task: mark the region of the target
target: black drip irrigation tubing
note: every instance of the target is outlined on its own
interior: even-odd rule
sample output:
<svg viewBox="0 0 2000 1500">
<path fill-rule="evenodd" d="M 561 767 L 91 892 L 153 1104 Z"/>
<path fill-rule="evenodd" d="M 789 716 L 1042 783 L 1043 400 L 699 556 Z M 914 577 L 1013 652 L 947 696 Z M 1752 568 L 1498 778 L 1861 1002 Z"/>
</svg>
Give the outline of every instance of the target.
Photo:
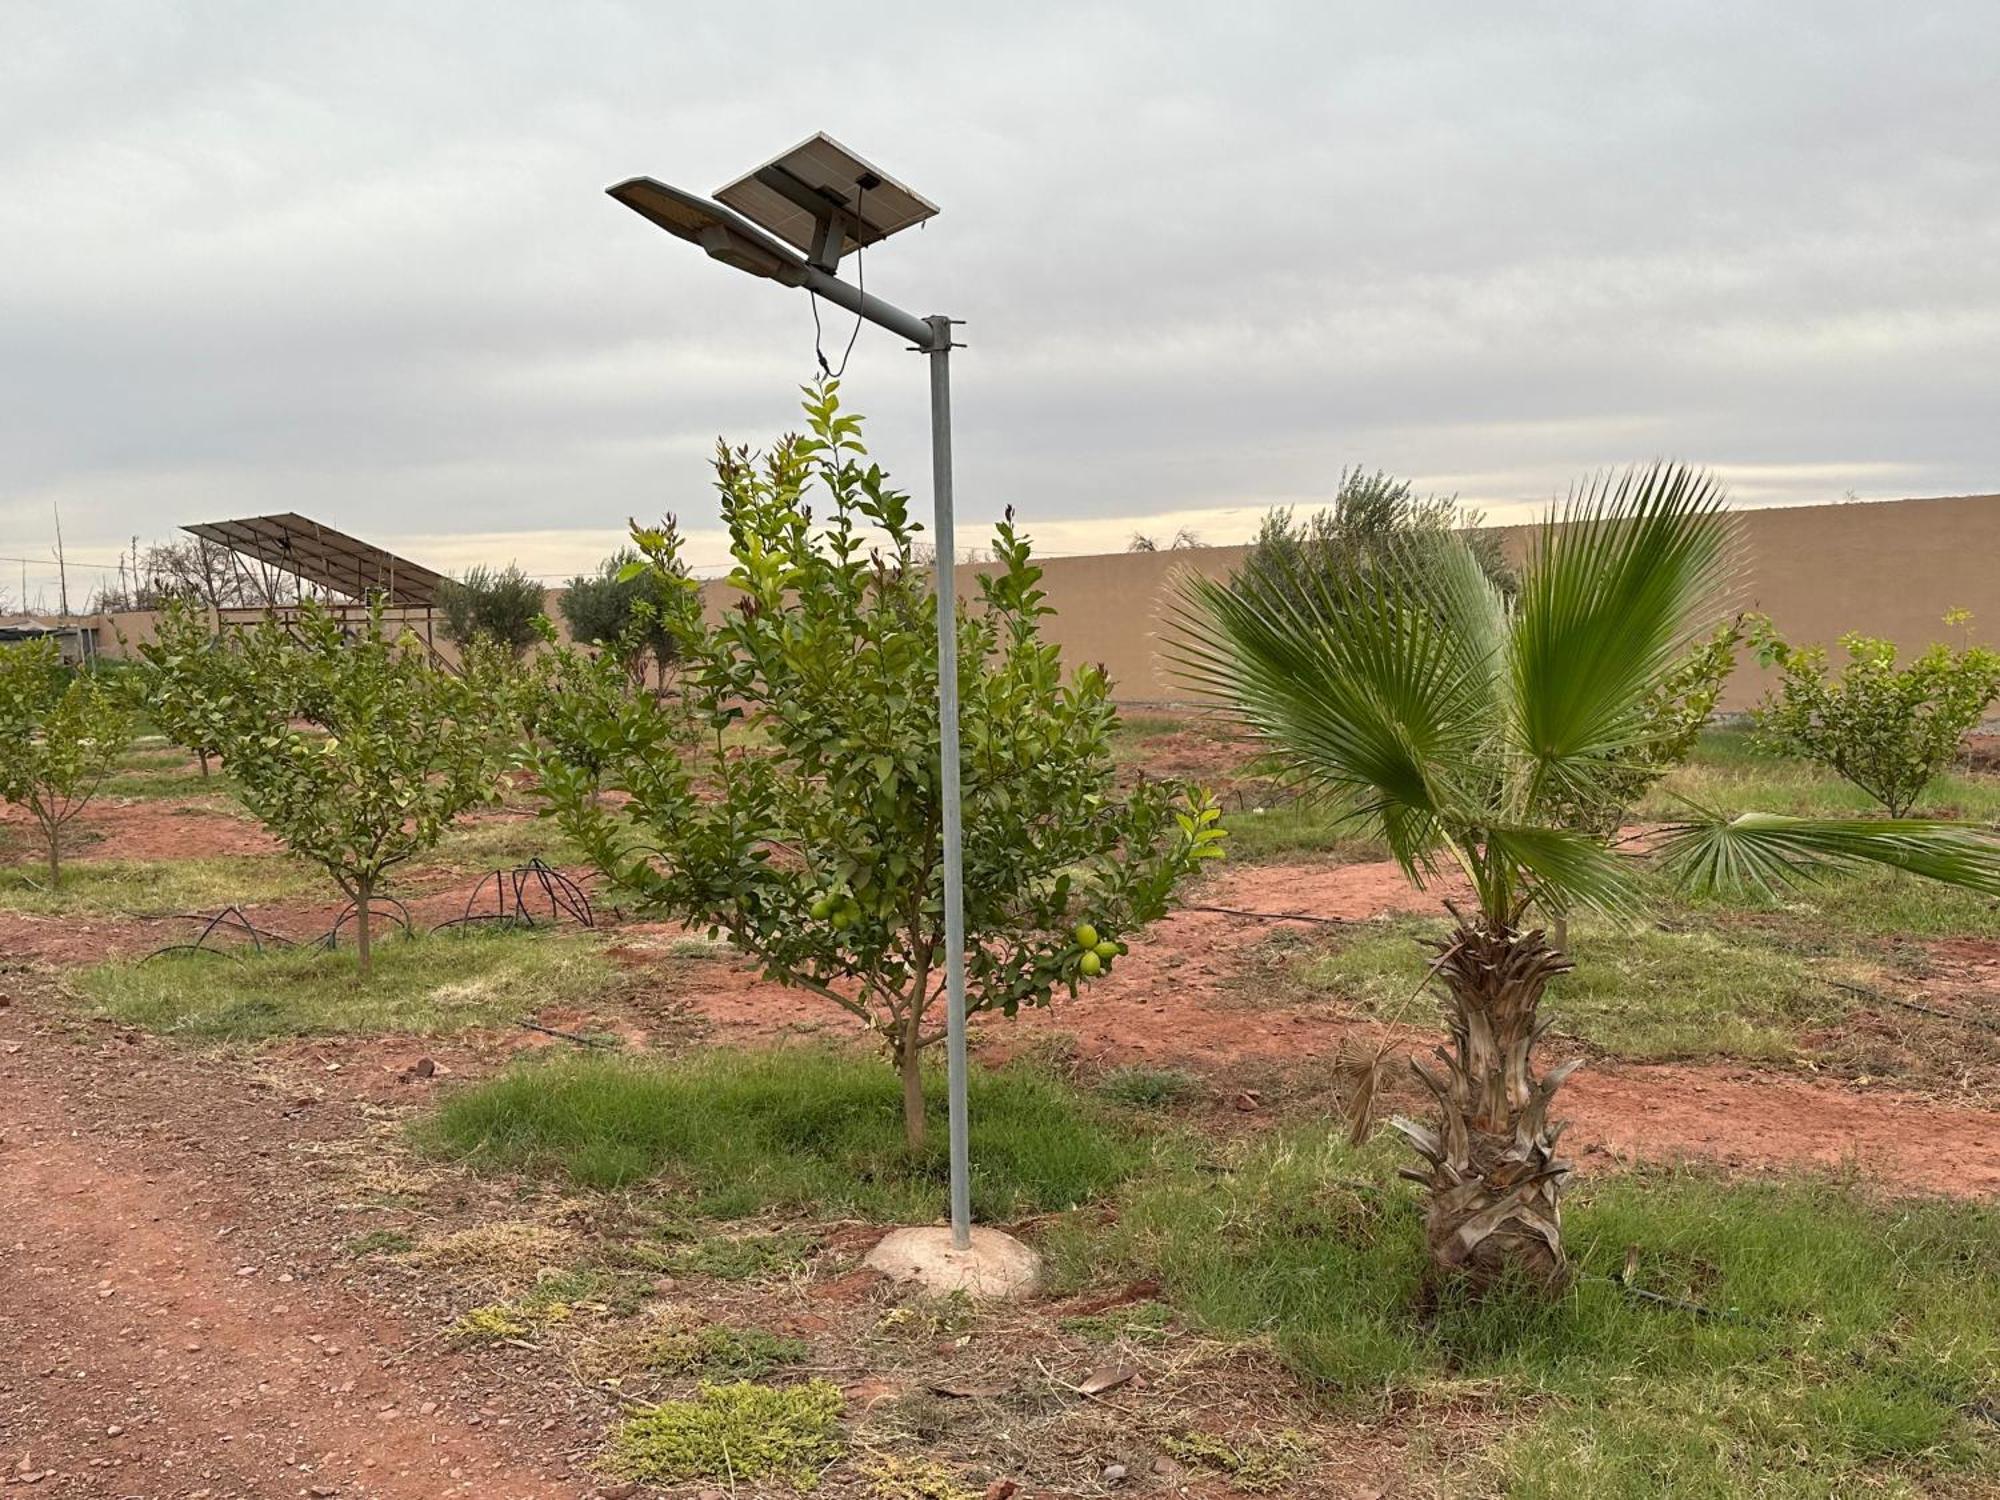
<svg viewBox="0 0 2000 1500">
<path fill-rule="evenodd" d="M 1211 904 L 1181 903 L 1179 910 L 1222 914 L 1254 920 L 1271 921 L 1292 921 L 1341 926 L 1348 925 L 1365 925 L 1364 919 L 1350 919 L 1295 912 L 1264 912 Z"/>
</svg>

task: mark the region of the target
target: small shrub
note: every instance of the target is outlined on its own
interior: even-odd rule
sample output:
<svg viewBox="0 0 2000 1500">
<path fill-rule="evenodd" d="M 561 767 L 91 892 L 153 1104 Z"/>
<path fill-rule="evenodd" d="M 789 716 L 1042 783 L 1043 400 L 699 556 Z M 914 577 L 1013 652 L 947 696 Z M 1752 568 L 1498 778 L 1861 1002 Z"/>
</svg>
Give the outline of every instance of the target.
<svg viewBox="0 0 2000 1500">
<path fill-rule="evenodd" d="M 328 609 L 307 600 L 291 623 L 268 619 L 219 647 L 165 653 L 148 664 L 150 695 L 206 700 L 202 709 L 183 708 L 193 740 L 220 749 L 237 796 L 298 857 L 321 867 L 355 906 L 353 929 L 359 973 L 365 980 L 372 968 L 371 901 L 387 871 L 436 845 L 461 812 L 496 798 L 506 673 L 488 653 L 469 653 L 460 674 L 444 670 L 413 635 L 388 640 L 379 602 L 360 629 L 351 630 Z"/>
<path fill-rule="evenodd" d="M 822 1470 L 845 1452 L 837 1427 L 843 1398 L 832 1383 L 818 1379 L 782 1390 L 745 1381 L 721 1385 L 704 1382 L 696 1398 L 661 1402 L 632 1413 L 615 1431 L 604 1467 L 618 1478 L 645 1483 L 668 1484 L 700 1479 L 736 1480 L 769 1478 L 788 1481 L 801 1492 L 814 1487 Z"/>
<path fill-rule="evenodd" d="M 511 1304 L 497 1303 L 472 1308 L 448 1326 L 447 1332 L 453 1336 L 475 1342 L 498 1342 L 510 1339 L 524 1339 L 534 1332 L 537 1325 Z"/>
<path fill-rule="evenodd" d="M 1837 677 L 1830 676 L 1825 648 L 1794 648 L 1779 638 L 1768 620 L 1754 619 L 1752 638 L 1762 664 L 1779 669 L 1782 682 L 1755 715 L 1768 743 L 1828 767 L 1875 798 L 1894 817 L 1906 816 L 1929 783 L 1955 759 L 1964 735 L 1975 727 L 2000 691 L 2000 653 L 1970 644 L 1957 651 L 1935 642 L 1906 667 L 1898 668 L 1895 644 L 1853 632 L 1839 639 L 1848 660 Z M 1947 625 L 1964 623 L 1970 616 L 1958 611 L 1944 617 Z"/>
</svg>

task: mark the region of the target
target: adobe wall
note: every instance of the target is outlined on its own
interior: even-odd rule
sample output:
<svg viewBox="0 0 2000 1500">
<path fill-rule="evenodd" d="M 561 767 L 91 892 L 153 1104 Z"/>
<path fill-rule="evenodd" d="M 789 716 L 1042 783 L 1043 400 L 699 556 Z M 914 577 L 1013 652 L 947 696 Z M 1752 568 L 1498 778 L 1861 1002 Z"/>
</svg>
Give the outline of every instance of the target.
<svg viewBox="0 0 2000 1500">
<path fill-rule="evenodd" d="M 1940 618 L 1950 608 L 1972 610 L 1971 637 L 2000 647 L 2000 495 L 1973 496 L 1739 511 L 1744 547 L 1738 607 L 1762 610 L 1796 643 L 1830 643 L 1849 630 L 1887 637 L 1909 652 L 1945 635 Z M 1177 552 L 1129 553 L 1043 559 L 1044 585 L 1054 611 L 1044 628 L 1069 659 L 1103 663 L 1125 704 L 1166 704 L 1185 700 L 1158 648 L 1162 624 L 1173 604 L 1172 577 L 1183 568 L 1223 577 L 1240 564 L 1247 547 L 1216 547 Z M 126 614 L 98 618 L 99 650 L 120 655 L 118 632 L 133 642 L 151 637 L 152 615 Z M 1752 705 L 1764 690 L 1764 674 L 1746 661 L 1732 680 L 1722 706 L 1736 711 Z M 992 565 L 961 565 L 958 585 L 971 596 L 976 572 Z M 1509 548 L 1519 552 L 1531 528 L 1507 528 Z M 727 590 L 710 583 L 710 599 L 719 605 Z M 556 593 L 550 592 L 549 613 L 560 624 Z M 408 619 L 422 634 L 421 611 Z"/>
<path fill-rule="evenodd" d="M 1736 604 L 1767 613 L 1794 644 L 1831 643 L 1849 630 L 1890 638 L 1908 653 L 1940 638 L 1961 639 L 1964 632 L 1946 632 L 1940 619 L 1949 608 L 1972 610 L 1971 638 L 2000 647 L 2000 494 L 1743 511 L 1736 514 L 1743 536 L 1743 566 Z M 1221 577 L 1240 564 L 1247 548 L 1220 548 L 1046 559 L 1044 586 L 1057 613 L 1045 623 L 1047 636 L 1061 644 L 1066 656 L 1101 662 L 1112 675 L 1120 701 L 1139 705 L 1185 700 L 1159 650 L 1159 633 L 1173 601 L 1170 577 L 1184 567 Z M 1726 711 L 1748 708 L 1761 696 L 1767 679 L 1753 661 L 1741 662 L 1722 702 Z M 1518 555 L 1532 527 L 1506 528 L 1508 548 Z M 970 589 L 972 568 L 960 568 L 961 586 Z"/>
</svg>

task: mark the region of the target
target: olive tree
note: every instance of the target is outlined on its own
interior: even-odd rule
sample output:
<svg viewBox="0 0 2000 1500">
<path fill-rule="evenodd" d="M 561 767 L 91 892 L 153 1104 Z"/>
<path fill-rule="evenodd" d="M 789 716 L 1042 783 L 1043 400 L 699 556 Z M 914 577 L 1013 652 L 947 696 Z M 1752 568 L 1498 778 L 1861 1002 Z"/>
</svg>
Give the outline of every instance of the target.
<svg viewBox="0 0 2000 1500">
<path fill-rule="evenodd" d="M 188 721 L 209 726 L 240 800 L 295 854 L 323 868 L 354 905 L 358 972 L 364 980 L 371 971 L 371 902 L 392 867 L 432 847 L 463 811 L 497 796 L 503 671 L 495 654 L 474 648 L 459 675 L 443 669 L 413 635 L 385 636 L 378 605 L 364 628 L 348 633 L 331 612 L 308 600 L 291 623 L 270 618 L 207 652 L 165 652 L 148 659 L 151 698 L 181 698 Z"/>
<path fill-rule="evenodd" d="M 447 637 L 463 650 L 482 640 L 518 660 L 538 638 L 536 621 L 543 615 L 545 594 L 540 582 L 514 565 L 499 569 L 476 565 L 457 578 L 446 580 L 438 596 Z"/>
<path fill-rule="evenodd" d="M 662 594 L 660 581 L 652 570 L 633 566 L 643 560 L 635 550 L 625 547 L 604 560 L 595 573 L 571 578 L 559 601 L 559 608 L 574 640 L 600 646 L 615 656 L 637 683 L 645 681 L 648 655 L 657 663 L 663 686 L 678 647 L 661 614 Z"/>
<path fill-rule="evenodd" d="M 26 808 L 42 836 L 51 885 L 61 885 L 64 828 L 84 809 L 130 740 L 130 715 L 116 693 L 95 675 L 65 666 L 55 641 L 43 639 L 0 647 L 0 799 Z"/>
<path fill-rule="evenodd" d="M 681 647 L 676 694 L 623 708 L 600 740 L 611 751 L 603 777 L 630 800 L 615 808 L 593 799 L 596 771 L 566 762 L 559 745 L 536 752 L 542 787 L 561 823 L 614 882 L 648 908 L 726 935 L 773 979 L 823 998 L 881 1039 L 901 1076 L 905 1137 L 913 1150 L 926 1139 L 921 1059 L 943 1037 L 944 947 L 937 609 L 906 498 L 865 455 L 858 417 L 842 412 L 831 381 L 808 393 L 808 435 L 785 437 L 764 457 L 722 447 L 714 464 L 734 563 L 726 583 L 734 601 L 713 620 L 680 565 L 681 539 L 673 523 L 634 534 Z M 1177 885 L 1221 846 L 1216 810 L 1206 796 L 1157 780 L 1118 794 L 1108 739 L 1117 718 L 1100 668 L 1066 665 L 1039 629 L 1049 611 L 1028 546 L 1010 523 L 996 528 L 994 567 L 958 620 L 968 1011 L 1009 1017 L 1109 971 L 1133 931 L 1164 913 Z"/>
</svg>

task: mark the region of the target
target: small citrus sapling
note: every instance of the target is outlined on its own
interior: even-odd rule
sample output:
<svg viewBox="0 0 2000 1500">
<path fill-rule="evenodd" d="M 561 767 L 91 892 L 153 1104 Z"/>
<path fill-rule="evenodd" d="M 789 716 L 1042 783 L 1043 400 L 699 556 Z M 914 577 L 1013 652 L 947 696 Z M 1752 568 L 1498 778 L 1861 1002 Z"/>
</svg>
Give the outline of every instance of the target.
<svg viewBox="0 0 2000 1500">
<path fill-rule="evenodd" d="M 0 799 L 26 808 L 42 836 L 51 886 L 61 885 L 64 829 L 81 813 L 130 741 L 130 715 L 116 694 L 94 674 L 66 667 L 54 641 L 43 639 L 0 647 Z"/>
<path fill-rule="evenodd" d="M 388 638 L 377 606 L 364 626 L 349 633 L 327 609 L 307 600 L 290 626 L 273 618 L 226 642 L 217 657 L 163 662 L 169 692 L 177 679 L 218 695 L 217 741 L 239 799 L 295 854 L 322 867 L 354 904 L 358 974 L 365 980 L 371 971 L 372 901 L 389 869 L 434 846 L 462 812 L 496 797 L 506 672 L 498 652 L 469 649 L 460 675 L 443 669 L 413 635 Z"/>
<path fill-rule="evenodd" d="M 936 603 L 906 499 L 865 456 L 858 417 L 842 412 L 832 381 L 808 392 L 809 435 L 788 437 L 762 458 L 724 447 L 715 459 L 723 520 L 731 536 L 733 604 L 711 620 L 682 566 L 675 525 L 633 533 L 680 646 L 677 691 L 668 702 L 641 701 L 599 744 L 612 747 L 602 777 L 630 798 L 615 812 L 591 797 L 595 771 L 565 764 L 560 744 L 537 751 L 542 787 L 567 832 L 640 905 L 725 934 L 772 978 L 837 1004 L 883 1041 L 902 1078 L 905 1137 L 914 1150 L 926 1139 L 921 1058 L 943 1035 L 944 960 Z M 1104 672 L 1087 664 L 1069 672 L 1040 627 L 1049 613 L 1030 548 L 1009 521 L 995 529 L 995 561 L 958 623 L 968 1011 L 1008 1017 L 1103 974 L 1120 951 L 1118 938 L 1163 915 L 1177 886 L 1221 847 L 1212 801 L 1171 782 L 1145 781 L 1121 795 L 1108 742 L 1116 717 Z M 808 507 L 809 490 L 823 498 L 823 518 Z"/>
<path fill-rule="evenodd" d="M 1893 818 L 1907 815 L 1929 783 L 1955 759 L 1964 735 L 1975 727 L 2000 691 L 2000 652 L 1968 644 L 1957 650 L 1938 642 L 1900 668 L 1894 643 L 1850 632 L 1839 639 L 1848 661 L 1836 676 L 1829 672 L 1826 649 L 1793 647 L 1779 637 L 1768 618 L 1751 618 L 1751 641 L 1762 663 L 1781 672 L 1779 685 L 1757 712 L 1756 721 L 1766 742 L 1829 768 L 1879 801 Z M 1958 610 L 1945 616 L 1946 625 L 1966 625 L 1970 614 Z"/>
</svg>

